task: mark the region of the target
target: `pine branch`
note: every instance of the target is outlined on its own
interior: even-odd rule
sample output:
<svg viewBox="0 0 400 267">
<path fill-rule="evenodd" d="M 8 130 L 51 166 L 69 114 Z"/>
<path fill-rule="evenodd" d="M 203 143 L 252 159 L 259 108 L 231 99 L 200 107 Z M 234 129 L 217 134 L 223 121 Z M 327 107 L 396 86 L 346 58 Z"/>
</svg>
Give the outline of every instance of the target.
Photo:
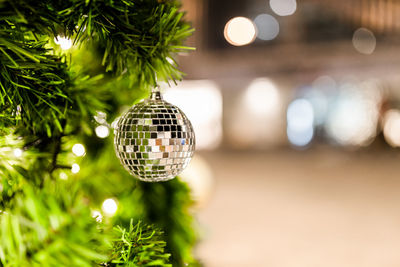
<svg viewBox="0 0 400 267">
<path fill-rule="evenodd" d="M 171 261 L 174 266 L 184 266 L 189 263 L 192 266 L 197 266 L 198 264 L 192 255 L 192 249 L 196 241 L 197 236 L 193 228 L 193 218 L 190 214 L 189 209 L 192 203 L 192 201 L 189 195 L 190 191 L 186 184 L 176 178 L 167 182 L 159 183 L 155 184 L 140 182 L 137 190 L 141 191 L 140 196 L 146 210 L 146 219 L 162 229 L 168 234 L 166 237 L 167 246 L 166 250 L 171 254 Z"/>
<path fill-rule="evenodd" d="M 163 232 L 148 225 L 143 225 L 140 221 L 134 226 L 132 219 L 128 230 L 119 226 L 114 229 L 115 234 L 115 238 L 113 242 L 113 252 L 109 263 L 105 266 L 173 266 L 167 262 L 171 254 L 164 252 L 166 244 L 163 240 Z"/>
<path fill-rule="evenodd" d="M 65 1 L 53 1 L 16 0 L 12 1 L 4 1 L 3 7 L 0 11 L 0 18 L 7 19 L 14 15 L 14 25 L 20 25 L 37 34 L 54 36 L 63 35 L 74 39 L 74 43 L 95 41 L 100 44 L 103 50 L 103 64 L 106 70 L 119 76 L 128 70 L 133 81 L 143 86 L 155 85 L 155 72 L 160 80 L 172 80 L 181 79 L 182 75 L 173 62 L 172 64 L 166 59 L 176 53 L 193 49 L 183 45 L 183 41 L 192 34 L 193 30 L 190 25 L 182 20 L 183 13 L 179 12 L 179 5 L 178 1 L 137 0 L 125 1 L 119 0 L 89 1 L 85 0 Z"/>
<path fill-rule="evenodd" d="M 93 266 L 95 262 L 107 260 L 107 256 L 100 251 L 108 246 L 107 241 L 107 235 L 97 229 L 95 220 L 91 218 L 90 211 L 84 203 L 82 196 L 77 193 L 76 187 L 50 186 L 45 186 L 42 190 L 38 191 L 26 184 L 23 189 L 24 194 L 18 196 L 12 209 L 7 209 L 0 216 L 0 261 L 6 266 Z"/>
<path fill-rule="evenodd" d="M 109 161 L 101 161 L 94 155 L 87 163 L 86 167 L 100 165 L 84 175 L 84 169 L 72 182 L 76 188 L 65 187 L 50 176 L 59 174 L 58 169 L 69 168 L 68 155 L 62 141 L 76 142 L 78 137 L 85 140 L 85 144 L 92 144 L 90 154 L 102 153 L 110 156 L 110 147 L 104 147 L 91 137 L 93 133 L 93 115 L 99 110 L 108 110 L 113 118 L 121 104 L 130 104 L 155 83 L 155 73 L 160 80 L 181 79 L 182 73 L 166 58 L 172 58 L 176 53 L 188 50 L 183 44 L 183 40 L 191 34 L 192 30 L 184 20 L 177 1 L 135 0 L 42 0 L 0 0 L 0 143 L 12 150 L 13 144 L 7 142 L 13 133 L 24 139 L 14 147 L 24 148 L 24 157 L 18 161 L 11 160 L 10 151 L 0 157 L 0 182 L 1 186 L 0 207 L 7 212 L 0 214 L 0 266 L 31 266 L 37 264 L 49 266 L 87 266 L 99 261 L 107 261 L 103 252 L 108 250 L 106 231 L 101 233 L 90 217 L 89 207 L 104 199 L 105 194 L 92 194 L 102 190 L 111 191 L 115 188 L 103 186 L 119 180 L 122 191 L 116 192 L 121 199 L 128 200 L 135 184 L 127 174 L 120 174 L 121 166 L 114 164 L 109 171 L 103 167 Z M 164 237 L 159 230 L 138 225 L 118 234 L 134 243 L 135 254 L 126 254 L 125 245 L 116 240 L 114 246 L 116 259 L 126 258 L 126 267 L 137 264 L 168 264 L 168 255 L 164 250 L 166 240 L 174 265 L 181 266 L 187 262 L 194 262 L 190 252 L 195 240 L 187 207 L 190 201 L 187 189 L 181 183 L 164 185 L 156 185 L 152 188 L 136 188 L 135 208 L 131 208 L 131 203 L 125 206 L 128 211 L 136 214 L 135 221 L 140 218 L 153 222 L 168 233 Z M 92 50 L 93 57 L 98 57 L 100 67 L 84 58 L 82 62 L 73 57 L 67 57 L 56 49 L 51 48 L 52 40 L 59 35 L 74 39 L 75 47 L 80 47 L 79 51 Z M 166 200 L 155 204 L 151 197 Z M 89 180 L 98 180 L 85 187 Z M 138 233 L 143 236 L 148 239 L 138 239 Z M 172 205 L 165 209 L 164 202 Z M 82 194 L 77 194 L 77 187 Z"/>
<path fill-rule="evenodd" d="M 54 56 L 48 54 L 48 49 L 44 48 L 45 42 L 35 43 L 31 41 L 20 40 L 8 41 L 4 38 L 0 38 L 0 46 L 2 53 L 0 55 L 0 87 L 1 85 L 0 97 L 2 101 L 1 106 L 4 111 L 8 112 L 13 109 L 14 113 L 8 115 L 13 118 L 16 125 L 18 121 L 23 124 L 27 130 L 33 133 L 46 133 L 49 137 L 55 133 L 63 131 L 60 120 L 64 118 L 66 111 L 64 107 L 71 101 L 64 92 L 67 90 L 69 79 L 66 65 L 61 58 Z M 0 125 L 4 127 L 8 127 L 13 125 L 8 125 L 3 122 Z"/>
</svg>

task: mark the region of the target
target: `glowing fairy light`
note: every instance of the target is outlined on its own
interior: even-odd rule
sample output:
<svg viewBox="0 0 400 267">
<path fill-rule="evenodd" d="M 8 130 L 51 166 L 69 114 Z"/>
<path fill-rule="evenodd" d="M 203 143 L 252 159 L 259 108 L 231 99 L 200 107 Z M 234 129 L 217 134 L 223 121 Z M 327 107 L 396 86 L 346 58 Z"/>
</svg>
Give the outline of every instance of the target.
<svg viewBox="0 0 400 267">
<path fill-rule="evenodd" d="M 176 64 L 174 60 L 172 58 L 168 57 L 166 57 L 166 59 L 171 65 L 175 65 Z"/>
<path fill-rule="evenodd" d="M 105 214 L 109 216 L 112 216 L 117 212 L 118 206 L 115 200 L 111 198 L 104 200 L 104 201 L 102 205 L 102 209 Z"/>
<path fill-rule="evenodd" d="M 54 40 L 54 42 L 60 46 L 62 50 L 67 50 L 71 48 L 72 46 L 72 40 L 68 38 L 59 36 L 57 36 Z"/>
<path fill-rule="evenodd" d="M 14 149 L 13 152 L 14 156 L 19 158 L 20 157 L 21 157 L 23 152 L 22 149 L 18 148 Z"/>
<path fill-rule="evenodd" d="M 100 125 L 96 127 L 95 130 L 96 135 L 100 138 L 105 138 L 109 136 L 109 128 L 107 126 L 103 125 Z"/>
<path fill-rule="evenodd" d="M 95 119 L 97 123 L 102 124 L 106 123 L 106 120 L 107 114 L 101 111 L 97 111 L 95 117 L 94 115 L 94 119 Z"/>
<path fill-rule="evenodd" d="M 68 178 L 67 174 L 65 172 L 61 172 L 59 175 L 59 178 L 62 180 L 67 180 Z"/>
<path fill-rule="evenodd" d="M 78 164 L 74 163 L 71 168 L 71 172 L 75 174 L 79 172 L 80 170 L 80 166 Z"/>
<path fill-rule="evenodd" d="M 98 222 L 102 222 L 103 218 L 103 217 L 100 211 L 96 210 L 93 210 L 91 214 L 92 218 L 93 218 Z"/>
<path fill-rule="evenodd" d="M 81 144 L 77 143 L 79 144 L 75 144 L 72 148 L 72 151 L 75 155 L 81 157 L 79 156 L 84 156 L 85 154 L 85 147 Z"/>
</svg>

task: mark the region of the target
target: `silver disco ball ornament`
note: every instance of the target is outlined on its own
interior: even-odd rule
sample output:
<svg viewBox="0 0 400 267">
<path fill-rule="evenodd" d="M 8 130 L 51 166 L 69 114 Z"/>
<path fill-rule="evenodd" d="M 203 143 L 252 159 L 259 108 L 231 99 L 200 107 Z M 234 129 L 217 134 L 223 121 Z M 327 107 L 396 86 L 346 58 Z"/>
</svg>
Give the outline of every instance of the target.
<svg viewBox="0 0 400 267">
<path fill-rule="evenodd" d="M 151 182 L 166 181 L 172 179 L 180 173 L 189 163 L 193 155 L 195 148 L 195 135 L 191 123 L 183 112 L 177 107 L 163 100 L 157 87 L 152 93 L 151 97 L 135 105 L 126 112 L 119 120 L 115 127 L 115 134 L 114 145 L 116 153 L 124 167 L 134 176 L 143 181 Z"/>
</svg>

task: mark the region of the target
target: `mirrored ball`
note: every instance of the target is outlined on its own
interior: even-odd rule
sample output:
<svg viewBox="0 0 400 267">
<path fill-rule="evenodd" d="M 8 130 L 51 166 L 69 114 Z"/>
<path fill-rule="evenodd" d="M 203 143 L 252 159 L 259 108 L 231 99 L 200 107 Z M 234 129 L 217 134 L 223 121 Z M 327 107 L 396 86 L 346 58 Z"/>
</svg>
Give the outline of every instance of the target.
<svg viewBox="0 0 400 267">
<path fill-rule="evenodd" d="M 177 107 L 161 99 L 146 99 L 146 100 L 133 106 L 120 118 L 115 128 L 115 132 L 114 145 L 116 153 L 125 169 L 129 171 L 132 175 L 143 181 L 152 182 L 166 181 L 174 178 L 187 166 L 193 155 L 195 148 L 195 134 L 191 123 L 183 112 Z"/>
</svg>

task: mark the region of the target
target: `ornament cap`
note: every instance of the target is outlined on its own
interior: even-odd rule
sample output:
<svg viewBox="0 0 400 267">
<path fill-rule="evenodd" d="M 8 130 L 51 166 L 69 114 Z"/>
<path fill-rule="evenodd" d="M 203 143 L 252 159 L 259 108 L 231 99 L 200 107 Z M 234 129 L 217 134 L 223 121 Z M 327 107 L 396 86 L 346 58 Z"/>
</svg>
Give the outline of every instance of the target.
<svg viewBox="0 0 400 267">
<path fill-rule="evenodd" d="M 151 93 L 150 98 L 152 100 L 162 100 L 162 96 L 160 91 L 160 87 L 158 86 L 157 86 L 153 88 Z"/>
</svg>

